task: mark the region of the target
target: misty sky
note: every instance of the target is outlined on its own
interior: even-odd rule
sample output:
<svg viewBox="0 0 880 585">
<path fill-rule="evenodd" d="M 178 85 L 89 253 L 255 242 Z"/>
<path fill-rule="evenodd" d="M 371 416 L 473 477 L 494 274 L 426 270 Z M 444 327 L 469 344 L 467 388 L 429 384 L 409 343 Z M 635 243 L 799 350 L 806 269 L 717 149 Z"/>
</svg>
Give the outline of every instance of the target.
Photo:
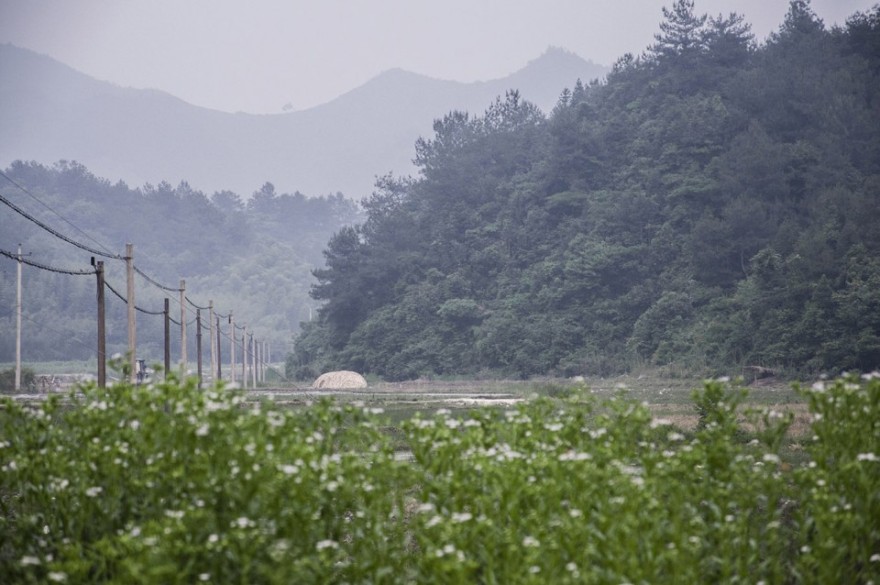
<svg viewBox="0 0 880 585">
<path fill-rule="evenodd" d="M 434 77 L 468 82 L 502 77 L 517 70 L 552 46 L 562 47 L 605 66 L 626 52 L 641 53 L 652 41 L 662 17 L 661 6 L 671 6 L 670 0 L 62 0 L 0 0 L 0 43 L 10 43 L 48 55 L 91 76 L 123 86 L 160 89 L 197 105 L 231 112 L 276 113 L 287 104 L 300 110 L 325 102 L 361 84 L 385 70 L 396 67 Z M 759 41 L 778 28 L 787 10 L 788 0 L 695 0 L 696 12 L 713 14 L 743 13 Z M 842 24 L 853 12 L 868 10 L 877 0 L 812 0 L 812 8 L 827 26 Z"/>
</svg>

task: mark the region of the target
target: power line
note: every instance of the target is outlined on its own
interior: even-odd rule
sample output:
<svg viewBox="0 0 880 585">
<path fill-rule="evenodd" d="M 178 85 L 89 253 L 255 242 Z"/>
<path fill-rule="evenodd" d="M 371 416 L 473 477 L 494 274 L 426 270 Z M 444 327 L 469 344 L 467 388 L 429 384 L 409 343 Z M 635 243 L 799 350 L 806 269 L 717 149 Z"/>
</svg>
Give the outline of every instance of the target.
<svg viewBox="0 0 880 585">
<path fill-rule="evenodd" d="M 0 196 L 0 202 L 2 202 L 27 219 L 31 221 L 54 236 L 90 253 L 104 257 L 118 259 L 119 256 L 110 252 L 105 247 L 74 224 L 62 216 L 52 208 L 40 200 L 26 189 L 9 177 L 0 170 L 0 175 L 25 193 L 30 196 L 74 228 L 106 251 L 103 251 L 95 249 L 70 238 L 64 235 L 38 220 L 23 210 L 1 195 Z"/>
<path fill-rule="evenodd" d="M 127 305 L 129 300 L 124 296 L 113 287 L 105 279 L 104 283 L 107 288 L 123 302 Z M 164 311 L 152 311 L 139 307 L 135 304 L 135 309 L 140 312 L 145 314 L 152 315 L 164 315 Z"/>
<path fill-rule="evenodd" d="M 140 269 L 136 266 L 132 266 L 133 270 L 140 275 L 151 284 L 159 288 L 169 292 L 178 292 L 181 290 L 178 288 L 174 288 L 165 286 L 153 279 Z"/>
<path fill-rule="evenodd" d="M 193 307 L 197 309 L 204 310 L 209 310 L 209 307 L 205 306 L 200 306 L 193 302 L 189 297 L 185 295 L 185 300 Z"/>
<path fill-rule="evenodd" d="M 112 259 L 123 260 L 122 256 L 98 250 L 75 240 L 59 232 L 32 216 L 0 194 L 0 201 L 27 219 L 54 236 L 89 253 L 99 256 Z M 1 176 L 45 206 L 88 238 L 104 248 L 100 243 L 62 216 L 0 170 Z M 179 292 L 180 288 L 170 287 L 162 284 L 133 264 L 132 268 L 148 282 L 158 288 L 168 292 Z M 94 272 L 80 272 L 57 269 L 22 260 L 27 264 L 44 269 L 67 274 L 91 274 Z M 186 299 L 193 307 L 205 310 L 209 308 L 200 306 L 187 297 Z M 179 304 L 179 300 L 175 298 L 175 302 Z M 136 309 L 147 312 L 137 307 Z M 16 255 L 13 259 L 18 259 Z"/>
<path fill-rule="evenodd" d="M 95 269 L 85 270 L 73 270 L 54 267 L 30 260 L 23 257 L 19 258 L 18 254 L 4 250 L 0 250 L 0 254 L 16 261 L 20 261 L 25 264 L 40 269 L 56 273 L 71 275 L 90 275 L 95 274 Z"/>
</svg>

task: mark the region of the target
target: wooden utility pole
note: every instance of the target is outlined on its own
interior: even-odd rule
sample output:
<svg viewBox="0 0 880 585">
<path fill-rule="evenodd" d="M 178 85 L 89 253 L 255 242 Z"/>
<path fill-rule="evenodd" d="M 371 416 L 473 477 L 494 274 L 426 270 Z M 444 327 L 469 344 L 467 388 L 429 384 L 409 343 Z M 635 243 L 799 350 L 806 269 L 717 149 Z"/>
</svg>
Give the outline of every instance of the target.
<svg viewBox="0 0 880 585">
<path fill-rule="evenodd" d="M 221 343 L 220 339 L 221 335 L 220 322 L 220 318 L 218 315 L 216 318 L 216 349 L 217 353 L 216 372 L 216 380 L 219 382 L 222 378 L 222 364 Z"/>
<path fill-rule="evenodd" d="M 248 357 L 247 334 L 247 328 L 244 324 L 242 331 L 242 388 L 246 390 L 248 385 L 249 378 L 248 371 Z"/>
<path fill-rule="evenodd" d="M 97 261 L 95 266 L 97 279 L 97 383 L 99 388 L 106 388 L 106 341 L 105 318 L 105 296 L 104 265 L 104 261 Z"/>
<path fill-rule="evenodd" d="M 164 303 L 164 360 L 165 380 L 167 381 L 170 374 L 171 363 L 170 340 L 170 299 L 165 296 Z"/>
<path fill-rule="evenodd" d="M 230 350 L 230 381 L 233 385 L 236 379 L 235 370 L 236 365 L 235 362 L 235 326 L 233 312 L 234 311 L 230 310 L 229 317 L 229 321 L 231 337 Z"/>
<path fill-rule="evenodd" d="M 137 382 L 136 357 L 136 313 L 133 263 L 133 245 L 127 242 L 125 256 L 127 280 L 127 305 L 128 327 L 128 342 L 130 381 L 133 385 Z"/>
<path fill-rule="evenodd" d="M 251 362 L 252 373 L 253 389 L 257 389 L 257 372 L 259 365 L 257 360 L 256 343 L 253 337 L 253 333 L 251 333 L 250 338 L 250 346 L 252 353 L 252 364 Z"/>
<path fill-rule="evenodd" d="M 17 268 L 17 290 L 16 313 L 16 360 L 14 380 L 14 391 L 19 392 L 21 388 L 21 339 L 22 317 L 22 249 L 21 244 L 18 245 Z"/>
<path fill-rule="evenodd" d="M 186 378 L 187 370 L 187 358 L 186 331 L 187 327 L 186 314 L 185 280 L 181 278 L 180 283 L 179 292 L 180 296 L 181 332 L 181 352 L 180 375 L 182 381 Z"/>
<path fill-rule="evenodd" d="M 202 338 L 200 309 L 196 308 L 196 337 L 197 361 L 198 389 L 202 388 L 203 375 L 202 366 Z"/>
<path fill-rule="evenodd" d="M 213 301 L 209 300 L 208 308 L 209 314 L 208 318 L 209 326 L 209 343 L 211 360 L 210 375 L 211 379 L 215 379 L 216 369 L 216 360 L 215 332 L 213 308 Z M 219 335 L 219 331 L 216 334 Z"/>
</svg>

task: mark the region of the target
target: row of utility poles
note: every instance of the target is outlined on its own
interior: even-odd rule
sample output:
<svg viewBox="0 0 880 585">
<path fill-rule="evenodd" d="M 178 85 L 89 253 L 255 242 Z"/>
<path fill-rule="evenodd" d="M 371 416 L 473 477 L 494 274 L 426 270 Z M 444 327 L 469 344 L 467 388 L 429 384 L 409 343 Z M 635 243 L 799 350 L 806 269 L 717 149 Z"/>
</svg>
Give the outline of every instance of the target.
<svg viewBox="0 0 880 585">
<path fill-rule="evenodd" d="M 236 326 L 232 310 L 227 317 L 231 334 L 227 336 L 230 342 L 229 381 L 235 383 L 240 379 L 242 388 L 256 388 L 258 384 L 265 381 L 266 366 L 271 360 L 271 344 L 254 339 L 253 331 L 249 333 L 246 326 Z M 125 251 L 127 291 L 128 346 L 130 381 L 137 384 L 136 333 L 136 312 L 134 278 L 133 245 L 128 243 Z M 215 316 L 212 299 L 207 306 L 210 356 L 210 379 L 222 380 L 222 368 L 220 316 Z M 106 383 L 106 352 L 106 344 L 103 322 L 104 309 L 103 304 L 103 262 L 99 261 L 96 265 L 98 284 L 98 383 L 103 388 Z M 181 330 L 179 372 L 181 379 L 187 375 L 187 304 L 185 279 L 179 281 L 180 326 Z M 167 296 L 164 300 L 164 366 L 166 379 L 171 371 L 170 342 L 170 301 Z M 202 308 L 197 307 L 195 321 L 196 327 L 197 373 L 200 388 L 204 379 L 202 343 Z M 241 346 L 241 373 L 237 377 L 235 356 L 237 344 Z M 242 330 L 241 340 L 237 338 L 236 329 Z"/>
<path fill-rule="evenodd" d="M 271 347 L 269 343 L 254 339 L 254 334 L 244 326 L 236 326 L 232 310 L 227 317 L 230 331 L 228 336 L 230 352 L 228 380 L 234 384 L 240 380 L 242 388 L 255 388 L 266 379 L 266 365 L 271 362 Z M 136 351 L 136 313 L 133 258 L 134 254 L 133 245 L 128 243 L 124 258 L 126 266 L 129 370 L 131 383 L 138 383 L 138 363 Z M 92 261 L 97 279 L 97 382 L 100 387 L 106 387 L 106 349 L 104 261 Z M 214 313 L 213 301 L 209 301 L 207 309 L 210 353 L 210 372 L 207 377 L 217 380 L 223 379 L 221 348 L 221 316 Z M 22 252 L 19 244 L 17 268 L 16 346 L 15 391 L 21 391 L 21 327 L 22 305 Z M 181 379 L 187 375 L 187 300 L 185 290 L 185 280 L 181 279 L 179 288 L 181 343 L 179 370 Z M 164 300 L 164 366 L 166 380 L 171 370 L 171 357 L 170 352 L 171 330 L 170 301 L 167 296 Z M 204 379 L 202 347 L 202 308 L 197 307 L 195 315 L 198 383 L 201 388 Z M 236 348 L 241 349 L 241 371 L 237 373 Z M 237 329 L 242 331 L 240 339 L 236 333 Z"/>
</svg>

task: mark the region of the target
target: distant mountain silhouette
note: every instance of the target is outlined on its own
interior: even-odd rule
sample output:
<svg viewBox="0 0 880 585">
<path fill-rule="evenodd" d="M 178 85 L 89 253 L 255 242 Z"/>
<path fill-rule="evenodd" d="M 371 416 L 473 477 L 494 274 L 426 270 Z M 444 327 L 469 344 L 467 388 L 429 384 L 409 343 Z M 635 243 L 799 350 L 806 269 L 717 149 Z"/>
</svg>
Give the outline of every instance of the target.
<svg viewBox="0 0 880 585">
<path fill-rule="evenodd" d="M 370 193 L 375 177 L 392 171 L 399 175 L 412 174 L 415 139 L 432 136 L 432 121 L 455 109 L 481 115 L 494 99 L 510 89 L 518 89 L 523 97 L 549 112 L 563 89 L 604 75 L 607 70 L 562 49 L 552 48 L 509 77 L 485 82 L 463 83 L 435 79 L 397 69 L 389 70 L 328 103 L 302 111 L 267 115 L 231 114 L 194 106 L 161 91 L 125 88 L 91 78 L 43 55 L 7 44 L 0 47 L 0 167 L 19 159 L 50 164 L 62 159 L 79 161 L 97 175 L 137 187 L 147 183 L 188 181 L 192 187 L 210 193 L 227 188 L 247 198 L 267 180 L 280 192 L 300 191 L 311 196 L 339 192 L 358 199 Z"/>
</svg>

